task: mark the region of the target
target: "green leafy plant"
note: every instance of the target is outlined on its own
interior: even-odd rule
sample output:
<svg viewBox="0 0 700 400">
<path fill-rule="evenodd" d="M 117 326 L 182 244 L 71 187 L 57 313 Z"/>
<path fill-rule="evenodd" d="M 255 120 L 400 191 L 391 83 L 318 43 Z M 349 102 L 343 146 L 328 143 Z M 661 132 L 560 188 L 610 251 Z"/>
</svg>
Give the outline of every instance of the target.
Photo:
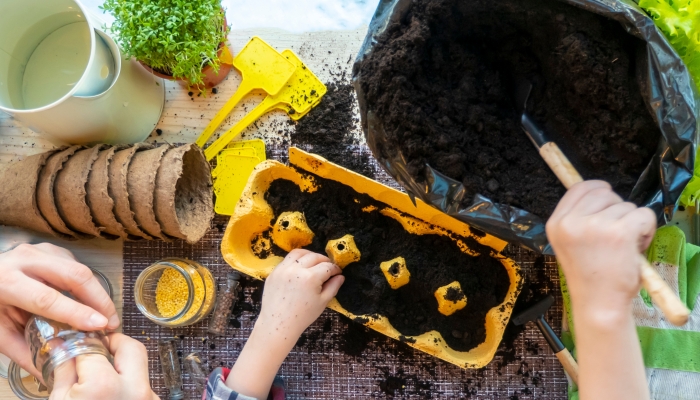
<svg viewBox="0 0 700 400">
<path fill-rule="evenodd" d="M 211 65 L 218 73 L 220 62 L 217 53 L 220 44 L 226 40 L 229 28 L 225 24 L 224 12 L 221 7 L 220 0 L 106 0 L 101 8 L 115 17 L 115 21 L 110 30 L 126 55 L 134 57 L 155 70 L 162 73 L 187 80 L 193 87 L 202 84 L 204 75 L 201 70 L 207 65 Z"/>
<path fill-rule="evenodd" d="M 639 6 L 651 16 L 655 23 L 664 34 L 686 65 L 696 85 L 700 85 L 700 1 L 692 0 L 639 0 Z"/>
</svg>

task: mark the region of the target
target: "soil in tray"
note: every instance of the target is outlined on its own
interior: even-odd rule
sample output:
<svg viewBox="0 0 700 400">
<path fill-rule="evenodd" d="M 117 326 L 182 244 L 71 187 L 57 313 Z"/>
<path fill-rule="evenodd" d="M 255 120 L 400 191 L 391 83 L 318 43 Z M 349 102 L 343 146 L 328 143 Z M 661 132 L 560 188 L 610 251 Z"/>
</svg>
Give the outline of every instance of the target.
<svg viewBox="0 0 700 400">
<path fill-rule="evenodd" d="M 388 317 L 392 325 L 404 336 L 416 336 L 432 330 L 439 331 L 450 347 L 459 351 L 468 351 L 485 340 L 485 316 L 490 309 L 503 301 L 510 285 L 506 269 L 499 261 L 489 255 L 491 249 L 483 246 L 471 237 L 455 236 L 481 255 L 474 257 L 463 253 L 451 238 L 439 235 L 417 235 L 408 233 L 397 220 L 379 214 L 379 210 L 388 206 L 337 182 L 313 176 L 320 188 L 312 193 L 303 192 L 294 182 L 280 179 L 273 182 L 264 197 L 274 210 L 275 218 L 285 211 L 303 211 L 310 229 L 316 234 L 312 243 L 307 249 L 323 254 L 328 241 L 351 233 L 361 253 L 361 260 L 345 267 L 343 273 L 346 279 L 336 298 L 344 308 L 356 315 L 383 315 Z M 439 313 L 434 295 L 435 289 L 458 280 L 469 304 L 448 317 Z M 392 290 L 380 269 L 380 263 L 403 256 L 411 276 L 410 282 L 397 290 Z M 369 206 L 377 207 L 376 211 L 365 213 L 362 209 Z M 284 250 L 273 248 L 271 252 L 284 257 Z"/>
<path fill-rule="evenodd" d="M 514 94 L 518 79 L 525 79 L 534 84 L 527 110 L 571 160 L 584 178 L 607 180 L 622 197 L 628 198 L 636 182 L 653 155 L 660 140 L 660 133 L 643 99 L 639 82 L 644 65 L 645 47 L 643 42 L 626 33 L 619 23 L 556 0 L 415 0 L 401 22 L 392 25 L 379 39 L 375 50 L 359 66 L 368 109 L 375 111 L 387 134 L 387 141 L 382 153 L 398 148 L 407 161 L 409 173 L 418 181 L 423 181 L 425 163 L 442 173 L 463 183 L 467 191 L 464 201 L 470 203 L 477 192 L 496 201 L 524 209 L 547 219 L 565 190 L 540 157 L 521 129 Z"/>
</svg>

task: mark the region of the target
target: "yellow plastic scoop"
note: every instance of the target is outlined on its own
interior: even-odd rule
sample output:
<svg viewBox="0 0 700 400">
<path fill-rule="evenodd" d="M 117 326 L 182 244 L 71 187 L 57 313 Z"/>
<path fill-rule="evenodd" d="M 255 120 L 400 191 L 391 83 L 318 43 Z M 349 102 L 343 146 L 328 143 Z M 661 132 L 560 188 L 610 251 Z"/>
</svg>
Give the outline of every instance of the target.
<svg viewBox="0 0 700 400">
<path fill-rule="evenodd" d="M 276 95 L 287 83 L 297 67 L 259 37 L 255 36 L 249 41 L 233 60 L 233 65 L 242 74 L 242 81 L 237 90 L 204 130 L 196 142 L 199 147 L 203 147 L 209 139 L 235 107 L 244 97 L 254 90 L 262 90 L 271 95 Z"/>
<path fill-rule="evenodd" d="M 233 139 L 264 114 L 274 109 L 279 109 L 285 111 L 295 120 L 300 119 L 319 103 L 327 91 L 326 87 L 300 59 L 290 50 L 283 50 L 282 56 L 293 63 L 296 67 L 294 72 L 286 84 L 276 95 L 270 94 L 255 108 L 205 150 L 205 156 L 207 160 L 211 160 Z"/>
</svg>

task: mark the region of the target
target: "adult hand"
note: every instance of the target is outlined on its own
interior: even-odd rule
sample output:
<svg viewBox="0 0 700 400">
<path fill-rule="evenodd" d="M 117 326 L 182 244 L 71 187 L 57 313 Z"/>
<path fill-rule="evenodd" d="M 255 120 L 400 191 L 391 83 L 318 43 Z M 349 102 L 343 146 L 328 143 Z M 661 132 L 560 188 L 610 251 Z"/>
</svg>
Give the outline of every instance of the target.
<svg viewBox="0 0 700 400">
<path fill-rule="evenodd" d="M 41 375 L 32 364 L 30 352 L 24 338 L 24 329 L 30 314 L 36 314 L 87 331 L 118 328 L 120 322 L 113 302 L 88 267 L 78 262 L 68 250 L 46 243 L 35 245 L 22 244 L 10 251 L 0 254 L 0 338 L 0 352 L 8 356 L 24 369 L 41 380 Z M 58 291 L 69 291 L 78 301 L 72 300 Z"/>
<path fill-rule="evenodd" d="M 60 366 L 55 372 L 55 381 L 50 400 L 153 400 L 160 399 L 153 392 L 150 386 L 148 368 L 148 357 L 145 347 L 140 342 L 121 334 L 113 333 L 108 335 L 109 349 L 114 358 L 114 367 L 103 355 L 88 355 L 80 356 Z"/>
<path fill-rule="evenodd" d="M 656 217 L 650 209 L 644 207 L 638 208 L 635 204 L 623 201 L 612 189 L 608 183 L 601 181 L 587 181 L 573 186 L 562 199 L 547 223 L 547 235 L 565 274 L 572 301 L 591 310 L 610 311 L 627 311 L 634 297 L 638 295 L 641 287 L 640 260 L 639 256 L 650 244 L 656 228 Z"/>
<path fill-rule="evenodd" d="M 312 323 L 319 317 L 329 302 L 334 298 L 344 281 L 344 276 L 340 275 L 343 271 L 325 256 L 302 249 L 295 249 L 289 253 L 281 263 L 277 266 L 266 280 L 263 293 L 261 313 L 258 320 L 295 339 Z"/>
<path fill-rule="evenodd" d="M 613 192 L 609 184 L 601 181 L 586 181 L 572 186 L 562 199 L 547 223 L 547 235 L 565 275 L 571 299 L 579 366 L 579 391 L 581 400 L 649 399 L 644 364 L 632 313 L 632 302 L 641 289 L 640 255 L 650 244 L 656 228 L 656 218 L 652 210 L 624 202 Z"/>
</svg>

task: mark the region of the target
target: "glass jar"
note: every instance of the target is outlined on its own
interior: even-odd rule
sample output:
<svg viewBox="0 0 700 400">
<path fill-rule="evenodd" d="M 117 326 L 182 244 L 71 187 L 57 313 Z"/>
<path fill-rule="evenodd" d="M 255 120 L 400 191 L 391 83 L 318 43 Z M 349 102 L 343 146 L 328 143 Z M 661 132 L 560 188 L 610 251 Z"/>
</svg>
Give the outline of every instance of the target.
<svg viewBox="0 0 700 400">
<path fill-rule="evenodd" d="M 158 345 L 159 357 L 161 364 L 163 374 L 163 378 L 165 385 L 169 392 L 168 399 L 171 400 L 180 400 L 184 399 L 184 394 L 182 390 L 182 372 L 176 346 L 174 339 L 165 339 L 160 341 Z"/>
<path fill-rule="evenodd" d="M 48 394 L 53 390 L 54 371 L 66 362 L 80 355 L 96 354 L 105 356 L 113 364 L 113 359 L 107 348 L 104 331 L 85 332 L 76 330 L 70 326 L 46 318 L 32 315 L 25 328 L 25 340 L 30 350 L 33 364 L 42 375 Z M 13 392 L 21 399 L 44 399 L 49 397 L 39 393 L 35 390 L 28 390 L 22 381 L 20 367 L 13 362 L 10 366 L 8 379 Z"/>
<path fill-rule="evenodd" d="M 200 321 L 210 313 L 215 305 L 216 295 L 216 285 L 210 270 L 198 263 L 190 260 L 177 258 L 169 258 L 157 262 L 143 270 L 136 280 L 134 289 L 135 303 L 142 314 L 155 323 L 163 326 L 174 327 L 179 327 L 193 324 Z"/>
<path fill-rule="evenodd" d="M 196 393 L 202 393 L 206 390 L 208 379 L 208 374 L 204 372 L 204 367 L 203 369 L 200 353 L 194 352 L 187 355 L 184 359 L 185 369 L 189 375 L 191 381 L 193 381 L 197 390 Z"/>
<path fill-rule="evenodd" d="M 234 271 L 229 273 L 227 276 L 227 283 L 225 288 L 219 291 L 216 303 L 210 322 L 208 332 L 213 335 L 220 336 L 224 334 L 228 325 L 232 310 L 240 295 L 241 289 L 240 281 L 242 277 L 239 273 Z"/>
</svg>

